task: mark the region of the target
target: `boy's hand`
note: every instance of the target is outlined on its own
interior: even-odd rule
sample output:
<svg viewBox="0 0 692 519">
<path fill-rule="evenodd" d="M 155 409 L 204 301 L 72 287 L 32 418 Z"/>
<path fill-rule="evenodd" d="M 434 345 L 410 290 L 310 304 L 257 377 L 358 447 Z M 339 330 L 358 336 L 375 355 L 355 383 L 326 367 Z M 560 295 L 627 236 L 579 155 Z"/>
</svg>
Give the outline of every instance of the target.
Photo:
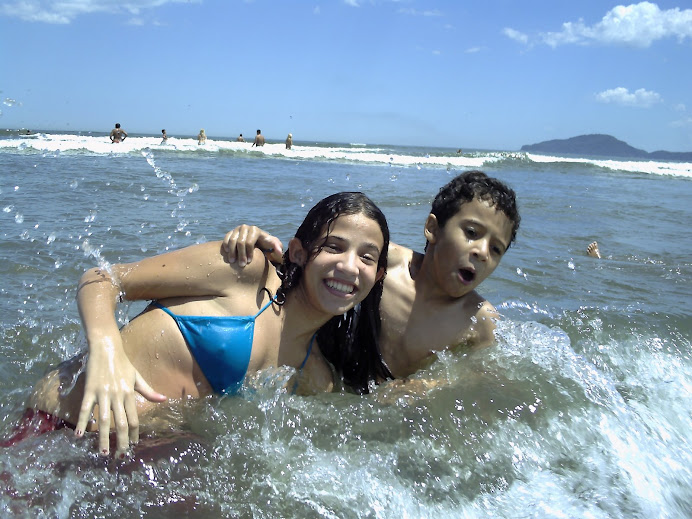
<svg viewBox="0 0 692 519">
<path fill-rule="evenodd" d="M 243 224 L 237 227 L 225 235 L 223 242 L 223 248 L 225 252 L 227 260 L 231 263 L 237 262 L 239 266 L 244 267 L 252 261 L 253 253 L 253 249 L 256 247 L 260 249 L 270 261 L 277 263 L 281 263 L 283 258 L 283 247 L 280 240 L 257 227 Z"/>
</svg>

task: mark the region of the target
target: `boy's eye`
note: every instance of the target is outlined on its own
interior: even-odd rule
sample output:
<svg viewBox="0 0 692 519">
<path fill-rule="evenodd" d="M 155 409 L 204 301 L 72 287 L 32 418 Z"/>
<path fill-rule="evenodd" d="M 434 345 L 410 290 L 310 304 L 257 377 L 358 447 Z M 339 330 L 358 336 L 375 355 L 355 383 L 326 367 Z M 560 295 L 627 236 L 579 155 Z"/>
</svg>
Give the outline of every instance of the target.
<svg viewBox="0 0 692 519">
<path fill-rule="evenodd" d="M 477 236 L 477 231 L 474 229 L 476 228 L 468 227 L 465 229 L 465 233 L 468 237 L 473 238 Z"/>
<path fill-rule="evenodd" d="M 501 247 L 495 246 L 493 248 L 492 246 L 492 251 L 497 255 L 501 255 L 502 253 Z"/>
</svg>

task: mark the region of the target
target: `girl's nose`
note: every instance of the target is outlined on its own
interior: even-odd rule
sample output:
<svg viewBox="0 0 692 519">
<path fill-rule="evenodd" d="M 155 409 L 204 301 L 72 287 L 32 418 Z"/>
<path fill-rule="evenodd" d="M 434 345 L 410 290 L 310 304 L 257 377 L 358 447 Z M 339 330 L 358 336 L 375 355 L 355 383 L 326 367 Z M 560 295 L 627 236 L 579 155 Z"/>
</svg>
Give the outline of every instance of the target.
<svg viewBox="0 0 692 519">
<path fill-rule="evenodd" d="M 357 254 L 354 252 L 346 252 L 340 262 L 339 261 L 338 267 L 345 272 L 349 273 L 358 274 L 357 259 Z"/>
</svg>

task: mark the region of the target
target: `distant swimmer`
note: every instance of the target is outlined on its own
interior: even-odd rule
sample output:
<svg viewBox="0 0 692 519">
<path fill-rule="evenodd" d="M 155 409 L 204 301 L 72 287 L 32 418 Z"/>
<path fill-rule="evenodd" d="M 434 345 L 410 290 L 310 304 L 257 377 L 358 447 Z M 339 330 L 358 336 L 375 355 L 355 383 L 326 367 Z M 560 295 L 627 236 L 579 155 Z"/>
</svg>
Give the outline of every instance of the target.
<svg viewBox="0 0 692 519">
<path fill-rule="evenodd" d="M 128 135 L 121 127 L 120 123 L 116 123 L 115 128 L 111 131 L 110 136 L 112 143 L 119 143 L 125 140 Z"/>
<path fill-rule="evenodd" d="M 237 139 L 237 142 L 245 142 L 245 140 L 242 134 L 242 132 Z"/>
<path fill-rule="evenodd" d="M 462 150 L 460 149 L 458 149 L 456 153 L 458 154 L 462 154 Z"/>
<path fill-rule="evenodd" d="M 257 129 L 257 134 L 255 138 L 252 146 L 264 146 L 265 142 L 265 138 L 264 137 L 261 133 L 261 129 Z"/>
<path fill-rule="evenodd" d="M 291 149 L 292 147 L 292 135 L 293 134 L 289 133 L 285 142 L 286 146 L 286 149 Z"/>
<path fill-rule="evenodd" d="M 588 256 L 599 259 L 601 259 L 601 256 L 597 241 L 594 241 L 588 245 L 586 251 Z"/>
<path fill-rule="evenodd" d="M 166 144 L 166 142 L 168 139 L 168 137 L 165 129 L 162 129 L 162 144 Z"/>
<path fill-rule="evenodd" d="M 207 139 L 204 129 L 201 129 L 198 135 L 198 145 L 202 145 L 206 143 L 206 139 Z"/>
</svg>

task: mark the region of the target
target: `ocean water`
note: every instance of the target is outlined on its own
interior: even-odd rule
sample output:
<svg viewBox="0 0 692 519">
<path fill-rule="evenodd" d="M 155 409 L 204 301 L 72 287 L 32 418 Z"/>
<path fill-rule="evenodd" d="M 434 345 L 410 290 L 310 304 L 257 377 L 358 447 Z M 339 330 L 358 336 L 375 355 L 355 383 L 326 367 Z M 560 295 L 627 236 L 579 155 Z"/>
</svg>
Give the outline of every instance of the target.
<svg viewBox="0 0 692 519">
<path fill-rule="evenodd" d="M 56 431 L 0 451 L 0 515 L 22 517 L 188 517 L 415 518 L 681 518 L 692 517 L 691 311 L 692 251 L 692 163 L 605 160 L 601 158 L 551 157 L 508 151 L 430 149 L 378 145 L 295 142 L 292 151 L 271 143 L 260 149 L 212 137 L 204 147 L 187 138 L 132 137 L 114 146 L 104 134 L 38 134 L 23 137 L 7 131 L 0 138 L 0 434 L 7 437 L 22 413 L 33 384 L 47 369 L 84 348 L 75 299 L 77 281 L 84 269 L 135 259 L 207 240 L 219 239 L 238 223 L 258 223 L 287 242 L 311 205 L 330 193 L 345 190 L 366 191 L 388 216 L 394 241 L 421 251 L 424 244 L 423 224 L 436 191 L 453 176 L 467 169 L 480 169 L 509 183 L 517 192 L 523 222 L 517 240 L 481 291 L 503 314 L 494 347 L 470 355 L 444 354 L 413 378 L 439 381 L 435 388 L 419 393 L 386 383 L 366 397 L 337 393 L 308 397 L 293 397 L 280 390 L 290 370 L 277 368 L 248 378 L 243 396 L 162 406 L 160 416 L 172 424 L 169 431 L 148 432 L 127 463 L 98 458 L 95 438 L 75 439 L 70 431 Z M 142 303 L 122 307 L 118 316 L 123 323 L 141 311 Z M 586 257 L 585 247 L 597 239 L 604 259 Z"/>
</svg>

